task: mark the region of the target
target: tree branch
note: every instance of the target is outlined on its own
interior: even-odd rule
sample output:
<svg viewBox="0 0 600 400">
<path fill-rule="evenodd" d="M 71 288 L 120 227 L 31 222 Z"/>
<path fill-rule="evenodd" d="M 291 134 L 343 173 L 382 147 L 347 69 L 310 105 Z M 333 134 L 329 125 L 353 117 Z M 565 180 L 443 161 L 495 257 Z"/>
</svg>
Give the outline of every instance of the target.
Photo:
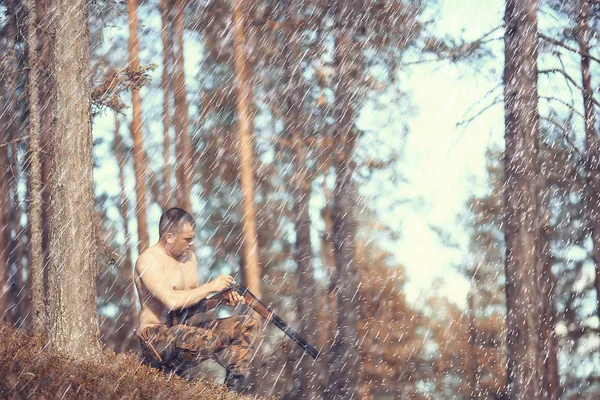
<svg viewBox="0 0 600 400">
<path fill-rule="evenodd" d="M 579 86 L 575 80 L 568 74 L 563 70 L 558 68 L 551 68 L 553 69 L 541 70 L 539 72 L 539 74 L 541 74 L 560 73 L 562 75 L 576 87 L 579 91 L 583 91 L 583 88 Z M 593 97 L 591 97 L 591 101 L 597 106 L 600 107 L 600 102 L 599 102 Z"/>
<path fill-rule="evenodd" d="M 579 150 L 574 142 L 570 138 L 566 129 L 556 121 L 553 119 L 548 117 L 540 116 L 541 119 L 546 121 L 550 123 L 560 130 L 563 134 L 564 137 L 567 142 L 577 154 L 581 157 L 583 157 L 582 153 Z"/>
<path fill-rule="evenodd" d="M 29 139 L 29 135 L 28 135 L 21 137 L 8 142 L 0 143 L 0 148 L 2 148 L 18 142 L 27 140 Z"/>
<path fill-rule="evenodd" d="M 573 105 L 555 97 L 545 96 L 540 96 L 540 99 L 543 99 L 549 101 L 547 102 L 554 101 L 559 102 L 565 106 L 571 111 L 576 114 L 584 118 L 584 116 L 582 113 L 575 109 Z"/>
<path fill-rule="evenodd" d="M 538 33 L 539 37 L 551 43 L 563 48 L 580 55 L 586 57 L 599 63 L 600 63 L 600 59 L 597 58 L 588 53 L 585 53 L 558 40 L 553 38 L 551 38 L 541 33 Z"/>
</svg>

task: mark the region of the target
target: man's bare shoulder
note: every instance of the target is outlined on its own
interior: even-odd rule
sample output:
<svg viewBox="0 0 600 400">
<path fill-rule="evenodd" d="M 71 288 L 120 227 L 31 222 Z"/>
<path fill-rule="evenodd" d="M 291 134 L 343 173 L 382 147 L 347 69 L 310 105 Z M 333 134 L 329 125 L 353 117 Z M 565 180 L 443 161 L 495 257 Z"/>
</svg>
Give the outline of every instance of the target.
<svg viewBox="0 0 600 400">
<path fill-rule="evenodd" d="M 156 248 L 150 247 L 143 251 L 138 258 L 136 262 L 136 270 L 141 272 L 147 268 L 151 267 L 155 267 L 161 265 L 161 255 Z"/>
</svg>

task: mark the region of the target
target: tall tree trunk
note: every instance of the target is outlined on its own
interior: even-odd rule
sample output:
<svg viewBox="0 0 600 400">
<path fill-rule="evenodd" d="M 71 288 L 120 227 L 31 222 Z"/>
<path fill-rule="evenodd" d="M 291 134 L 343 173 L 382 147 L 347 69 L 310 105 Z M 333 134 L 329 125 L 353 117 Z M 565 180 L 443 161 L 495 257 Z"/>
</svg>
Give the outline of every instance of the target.
<svg viewBox="0 0 600 400">
<path fill-rule="evenodd" d="M 331 195 L 327 189 L 325 189 L 325 205 L 321 214 L 325 224 L 325 231 L 323 232 L 321 244 L 322 248 L 322 257 L 327 267 L 329 274 L 329 284 L 327 290 L 327 303 L 329 311 L 328 320 L 327 335 L 325 343 L 328 349 L 331 345 L 337 329 L 337 302 L 335 286 L 337 283 L 335 265 L 335 257 L 333 247 L 333 230 L 332 203 L 330 199 Z"/>
<path fill-rule="evenodd" d="M 25 328 L 27 323 L 28 315 L 33 314 L 27 310 L 28 305 L 29 291 L 23 276 L 23 252 L 24 230 L 21 225 L 21 219 L 22 213 L 18 190 L 18 183 L 20 174 L 19 170 L 18 149 L 18 144 L 14 143 L 11 147 L 11 167 L 10 165 L 11 175 L 15 178 L 11 182 L 10 189 L 13 207 L 12 220 L 12 226 L 15 232 L 15 236 L 11 243 L 10 264 L 14 265 L 16 275 L 15 280 L 15 287 L 17 303 L 17 308 L 15 311 L 14 325 L 20 328 Z"/>
<path fill-rule="evenodd" d="M 562 392 L 558 368 L 558 345 L 555 330 L 556 319 L 554 303 L 556 281 L 551 270 L 551 264 L 546 256 L 544 260 L 543 272 L 542 289 L 544 294 L 542 303 L 543 313 L 540 319 L 541 328 L 540 337 L 543 347 L 543 394 L 545 399 L 552 400 L 557 400 L 561 398 Z"/>
<path fill-rule="evenodd" d="M 334 162 L 336 174 L 335 187 L 333 195 L 333 239 L 336 271 L 337 325 L 336 337 L 331 350 L 329 397 L 334 398 L 357 395 L 359 388 L 360 352 L 358 346 L 358 303 L 357 294 L 359 286 L 355 262 L 355 244 L 356 224 L 354 213 L 357 198 L 357 194 L 353 178 L 355 168 L 352 157 L 357 139 L 357 135 L 354 129 L 354 113 L 352 109 L 351 84 L 352 67 L 347 55 L 356 50 L 342 32 L 335 32 L 335 60 L 336 76 L 334 84 L 335 90 L 335 114 L 338 127 L 338 137 L 341 145 Z"/>
<path fill-rule="evenodd" d="M 171 148 L 170 131 L 171 124 L 170 103 L 170 96 L 172 89 L 172 78 L 173 69 L 172 64 L 173 62 L 172 35 L 170 12 L 170 8 L 167 0 L 161 0 L 160 3 L 162 27 L 161 36 L 163 48 L 163 61 L 162 80 L 161 84 L 163 91 L 163 111 L 162 115 L 163 123 L 163 141 L 164 149 L 163 186 L 162 204 L 163 210 L 170 208 L 173 202 L 172 197 L 171 177 L 172 173 L 170 159 Z"/>
<path fill-rule="evenodd" d="M 147 225 L 146 198 L 146 167 L 142 136 L 142 124 L 141 99 L 138 87 L 132 88 L 132 118 L 130 130 L 133 141 L 134 165 L 134 172 L 136 180 L 136 211 L 138 230 L 138 249 L 139 253 L 143 252 L 149 245 L 149 239 Z M 137 8 L 137 0 L 128 0 L 129 49 L 129 54 L 130 68 L 135 70 L 139 69 L 139 48 L 138 31 Z"/>
<path fill-rule="evenodd" d="M 338 308 L 336 292 L 337 277 L 333 239 L 333 225 L 331 193 L 325 188 L 325 205 L 321 214 L 325 224 L 325 230 L 322 235 L 321 245 L 322 247 L 321 256 L 326 266 L 329 276 L 329 283 L 324 294 L 325 296 L 325 311 L 321 314 L 324 318 L 319 321 L 326 323 L 320 328 L 321 338 L 321 346 L 325 349 L 331 349 L 335 340 L 338 324 L 337 316 L 338 314 Z M 323 398 L 329 398 L 328 379 L 323 377 L 320 393 Z M 324 354 L 325 358 L 323 361 L 327 366 L 331 366 L 333 362 L 333 353 L 329 352 Z"/>
<path fill-rule="evenodd" d="M 136 300 L 135 290 L 132 284 L 134 280 L 133 273 L 133 268 L 131 252 L 131 240 L 128 225 L 129 204 L 125 187 L 125 179 L 126 155 L 120 132 L 120 123 L 118 113 L 114 112 L 115 128 L 113 146 L 113 151 L 119 167 L 119 179 L 120 193 L 118 207 L 122 219 L 124 236 L 125 258 L 118 265 L 122 279 L 131 283 L 126 288 L 129 305 L 126 310 L 122 319 L 125 323 L 129 321 L 134 324 L 137 317 L 135 314 Z M 131 346 L 130 340 L 123 343 L 123 349 Z"/>
<path fill-rule="evenodd" d="M 80 358 L 94 357 L 99 355 L 96 282 L 97 244 L 94 233 L 94 210 L 90 75 L 89 66 L 90 54 L 88 20 L 88 3 L 84 0 L 54 0 L 52 9 L 51 32 L 54 39 L 51 44 L 50 53 L 52 84 L 52 112 L 53 118 L 51 148 L 52 170 L 50 178 L 51 197 L 50 216 L 50 261 L 48 277 L 48 335 L 51 348 L 68 356 Z"/>
<path fill-rule="evenodd" d="M 593 90 L 591 84 L 590 58 L 584 54 L 589 54 L 589 44 L 591 35 L 588 24 L 589 6 L 588 0 L 580 0 L 580 8 L 578 18 L 578 27 L 577 34 L 581 56 L 581 67 L 583 94 L 586 152 L 586 158 L 585 162 L 587 187 L 585 193 L 585 202 L 593 246 L 592 258 L 594 262 L 595 270 L 596 309 L 597 316 L 600 318 L 600 196 L 600 161 L 600 143 L 596 131 L 596 113 L 593 101 Z"/>
<path fill-rule="evenodd" d="M 42 333 L 45 327 L 46 315 L 44 289 L 43 255 L 42 240 L 42 183 L 39 108 L 38 87 L 38 57 L 36 19 L 36 5 L 35 0 L 28 0 L 28 40 L 29 50 L 28 58 L 29 80 L 28 86 L 29 104 L 29 150 L 30 161 L 29 190 L 31 201 L 29 211 L 29 216 L 31 227 L 31 248 L 30 275 L 32 282 L 32 320 L 34 332 Z"/>
<path fill-rule="evenodd" d="M 537 245 L 539 269 L 541 276 L 539 283 L 539 288 L 541 296 L 539 315 L 540 330 L 539 334 L 540 340 L 540 356 L 542 360 L 542 398 L 550 400 L 558 400 L 561 396 L 561 390 L 558 367 L 558 350 L 555 329 L 556 320 L 554 304 L 555 300 L 555 289 L 556 281 L 552 272 L 553 257 L 550 246 L 550 242 L 552 233 L 550 196 L 553 190 L 551 179 L 548 173 L 551 169 L 546 157 L 542 157 L 540 174 L 539 211 L 538 209 L 539 232 L 537 236 Z"/>
<path fill-rule="evenodd" d="M 9 245 L 9 236 L 5 233 L 10 231 L 10 220 L 5 210 L 10 210 L 10 200 L 8 196 L 9 192 L 9 177 L 7 173 L 9 165 L 7 149 L 7 145 L 0 148 L 0 168 L 2 168 L 0 175 L 0 321 L 10 321 L 10 309 L 9 305 L 11 300 L 9 295 L 10 293 L 10 267 L 8 263 Z"/>
<path fill-rule="evenodd" d="M 332 211 L 333 221 L 333 238 L 336 270 L 337 314 L 337 328 L 336 337 L 331 352 L 330 380 L 329 389 L 333 398 L 350 396 L 358 393 L 360 353 L 357 347 L 358 339 L 357 325 L 358 319 L 357 295 L 358 285 L 355 261 L 355 240 L 356 226 L 354 218 L 354 210 L 356 191 L 353 180 L 353 168 L 349 159 L 336 166 L 336 181 L 334 195 L 334 206 Z"/>
<path fill-rule="evenodd" d="M 38 71 L 40 127 L 41 127 L 40 138 L 42 165 L 41 164 L 42 175 L 42 239 L 43 261 L 43 284 L 44 302 L 46 302 L 47 293 L 49 256 L 49 229 L 50 186 L 49 188 L 51 163 L 50 156 L 50 146 L 52 115 L 51 114 L 51 101 L 50 62 L 49 24 L 51 19 L 51 14 L 49 10 L 52 0 L 41 0 L 36 3 L 37 7 L 37 30 L 39 41 L 38 46 L 39 52 L 38 56 L 39 66 Z"/>
<path fill-rule="evenodd" d="M 119 169 L 119 179 L 120 193 L 118 207 L 123 223 L 123 230 L 125 237 L 125 257 L 124 264 L 130 267 L 132 266 L 132 262 L 130 240 L 130 233 L 128 227 L 129 204 L 125 187 L 125 179 L 126 157 L 125 151 L 120 132 L 120 122 L 116 111 L 114 116 L 115 124 L 115 129 L 113 146 L 113 150 Z"/>
<path fill-rule="evenodd" d="M 317 331 L 318 324 L 316 316 L 315 302 L 317 297 L 315 280 L 313 275 L 312 250 L 310 235 L 310 229 L 311 223 L 309 214 L 310 182 L 306 172 L 306 164 L 302 162 L 304 158 L 300 155 L 294 159 L 298 161 L 295 169 L 297 173 L 294 192 L 294 206 L 296 239 L 294 256 L 297 267 L 297 313 L 301 322 L 300 330 L 312 344 L 317 336 Z M 301 360 L 294 372 L 294 377 L 298 390 L 293 391 L 292 398 L 314 398 L 314 391 L 318 385 L 318 375 L 317 366 L 312 359 L 299 352 Z"/>
<path fill-rule="evenodd" d="M 505 133 L 506 148 L 505 153 L 505 230 L 506 252 L 505 273 L 506 273 L 508 392 L 508 399 L 539 399 L 542 388 L 540 341 L 538 334 L 539 320 L 539 275 L 536 245 L 538 208 L 538 174 L 539 124 L 537 82 L 537 13 L 538 5 L 537 0 L 507 0 L 505 11 L 505 70 L 504 75 Z"/>
<path fill-rule="evenodd" d="M 544 279 L 549 287 L 549 292 L 547 308 L 547 313 L 545 317 L 548 322 L 548 341 L 544 368 L 546 379 L 546 391 L 550 400 L 557 400 L 561 398 L 563 391 L 560 381 L 558 358 L 559 349 L 557 336 L 555 332 L 556 322 L 557 318 L 554 303 L 556 283 L 556 279 L 553 274 L 549 266 L 545 271 Z"/>
<path fill-rule="evenodd" d="M 13 279 L 9 260 L 11 235 L 10 177 L 8 173 L 10 164 L 9 155 L 9 144 L 0 145 L 0 164 L 2 168 L 0 175 L 0 320 L 11 321 L 12 317 L 14 304 L 10 304 L 14 298 L 11 294 L 11 290 Z M 0 128 L 4 133 L 0 143 L 15 138 L 17 130 L 15 122 L 17 113 L 15 112 L 16 104 L 14 79 L 7 78 L 18 69 L 14 62 L 8 61 L 7 74 L 0 76 L 0 88 L 3 89 L 0 99 L 4 103 L 3 110 L 0 114 Z M 6 3 L 8 20 L 5 29 L 6 40 L 8 50 L 15 50 L 17 25 L 14 0 L 10 0 Z"/>
<path fill-rule="evenodd" d="M 184 0 L 175 0 L 175 29 L 176 49 L 174 53 L 175 58 L 173 80 L 174 100 L 175 112 L 174 119 L 176 132 L 177 166 L 177 198 L 178 206 L 191 213 L 191 202 L 190 197 L 192 170 L 193 169 L 191 145 L 188 130 L 188 115 L 187 92 L 185 84 L 184 55 L 184 42 L 183 38 L 184 30 Z"/>
<path fill-rule="evenodd" d="M 243 197 L 243 219 L 242 223 L 244 240 L 245 270 L 244 276 L 249 289 L 259 297 L 261 292 L 255 206 L 254 199 L 254 176 L 253 165 L 254 157 L 252 145 L 253 122 L 252 117 L 252 84 L 251 73 L 245 50 L 245 40 L 246 19 L 244 15 L 244 0 L 234 0 L 232 6 L 232 14 L 234 30 L 235 73 L 237 116 L 237 125 L 239 133 L 238 150 L 240 161 L 240 175 Z"/>
</svg>

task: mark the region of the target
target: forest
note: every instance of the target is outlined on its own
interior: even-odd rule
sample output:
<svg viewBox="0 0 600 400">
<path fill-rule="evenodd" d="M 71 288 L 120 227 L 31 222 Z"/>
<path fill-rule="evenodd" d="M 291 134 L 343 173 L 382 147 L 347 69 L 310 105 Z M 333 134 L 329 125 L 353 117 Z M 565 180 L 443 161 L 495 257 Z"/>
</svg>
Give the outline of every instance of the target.
<svg viewBox="0 0 600 400">
<path fill-rule="evenodd" d="M 158 241 L 159 217 L 172 206 L 187 210 L 196 220 L 194 252 L 202 282 L 226 273 L 245 285 L 320 352 L 314 361 L 272 324 L 265 323 L 251 369 L 251 397 L 292 399 L 549 399 L 596 399 L 600 397 L 600 140 L 597 120 L 600 67 L 600 2 L 596 0 L 255 0 L 0 0 L 0 381 L 0 398 L 190 398 L 230 398 L 219 386 L 197 387 L 140 365 L 140 342 L 135 335 L 141 304 L 132 276 L 139 255 Z M 201 378 L 209 385 L 221 385 L 225 372 L 213 361 L 199 364 L 188 379 Z M 243 306 L 209 311 L 212 318 L 248 313 Z"/>
</svg>

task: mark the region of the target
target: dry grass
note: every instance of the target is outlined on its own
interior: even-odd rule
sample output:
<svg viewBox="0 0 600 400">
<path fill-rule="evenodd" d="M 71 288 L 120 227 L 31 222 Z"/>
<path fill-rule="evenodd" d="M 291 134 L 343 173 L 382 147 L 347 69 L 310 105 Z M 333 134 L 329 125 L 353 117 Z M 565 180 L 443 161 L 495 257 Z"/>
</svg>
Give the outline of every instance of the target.
<svg viewBox="0 0 600 400">
<path fill-rule="evenodd" d="M 247 398 L 237 394 L 228 392 L 225 388 L 200 380 L 189 382 L 176 376 L 167 376 L 155 369 L 141 364 L 134 354 L 115 354 L 111 351 L 105 352 L 100 361 L 84 361 L 72 360 L 43 349 L 43 341 L 39 338 L 0 322 L 0 398 L 19 399 L 181 399 L 242 399 Z"/>
</svg>

